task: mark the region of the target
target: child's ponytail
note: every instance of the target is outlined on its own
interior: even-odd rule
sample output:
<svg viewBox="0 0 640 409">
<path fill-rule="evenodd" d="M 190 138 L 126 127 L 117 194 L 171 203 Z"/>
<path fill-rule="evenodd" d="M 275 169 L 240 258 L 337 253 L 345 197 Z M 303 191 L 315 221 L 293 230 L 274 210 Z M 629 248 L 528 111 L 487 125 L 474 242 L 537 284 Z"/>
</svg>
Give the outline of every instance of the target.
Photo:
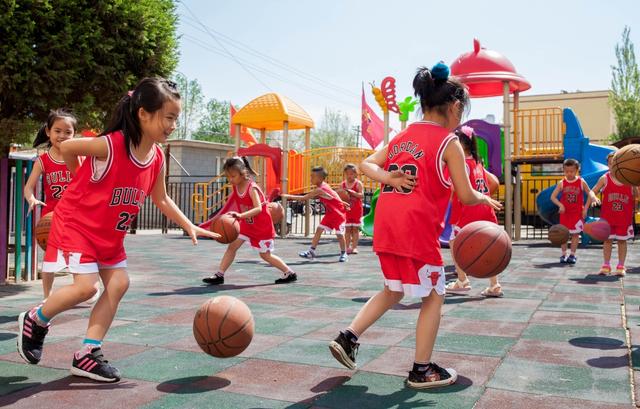
<svg viewBox="0 0 640 409">
<path fill-rule="evenodd" d="M 469 107 L 469 95 L 465 86 L 456 79 L 449 76 L 450 72 L 449 67 L 441 61 L 430 69 L 423 67 L 419 67 L 413 81 L 413 85 L 415 96 L 420 98 L 421 107 L 423 112 L 427 112 L 435 109 L 439 113 L 444 115 L 449 104 L 459 101 L 462 112 Z"/>
<path fill-rule="evenodd" d="M 37 132 L 36 137 L 33 143 L 33 147 L 35 148 L 46 143 L 47 143 L 47 147 L 51 147 L 51 142 L 48 135 L 46 133 L 47 125 L 48 124 L 44 123 Z"/>
<path fill-rule="evenodd" d="M 459 141 L 461 144 L 465 153 L 471 155 L 476 162 L 480 163 L 477 146 L 477 137 L 474 133 L 474 129 L 468 126 L 462 126 L 461 128 L 455 131 L 456 136 L 458 136 Z"/>
</svg>

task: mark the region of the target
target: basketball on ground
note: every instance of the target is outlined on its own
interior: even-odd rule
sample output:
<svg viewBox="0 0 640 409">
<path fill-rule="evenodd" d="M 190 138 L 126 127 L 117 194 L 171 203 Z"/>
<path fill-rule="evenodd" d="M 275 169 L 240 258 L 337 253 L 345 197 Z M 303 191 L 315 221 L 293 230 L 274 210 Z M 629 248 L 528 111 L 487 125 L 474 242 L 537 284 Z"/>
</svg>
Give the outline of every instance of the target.
<svg viewBox="0 0 640 409">
<path fill-rule="evenodd" d="M 626 185 L 636 186 L 640 186 L 640 144 L 632 144 L 624 147 L 617 151 L 611 161 L 611 173 L 616 180 Z"/>
<path fill-rule="evenodd" d="M 548 233 L 548 239 L 552 244 L 557 245 L 561 245 L 565 243 L 569 240 L 570 236 L 570 232 L 569 232 L 568 228 L 561 224 L 557 224 L 550 227 Z"/>
<path fill-rule="evenodd" d="M 204 303 L 195 314 L 193 325 L 194 336 L 198 344 L 204 352 L 210 355 L 221 358 L 233 357 L 243 352 L 250 345 L 254 331 L 254 319 L 248 306 L 240 300 L 234 297 L 225 295 L 213 298 Z"/>
<path fill-rule="evenodd" d="M 512 252 L 511 239 L 503 228 L 497 224 L 486 221 L 477 221 L 467 225 L 460 230 L 453 243 L 453 256 L 460 269 L 469 275 L 478 278 L 488 278 L 499 274 L 506 268 L 510 261 Z"/>
<path fill-rule="evenodd" d="M 583 228 L 584 232 L 592 238 L 598 241 L 604 241 L 608 239 L 611 232 L 611 228 L 608 222 L 602 218 L 598 220 L 590 223 L 586 223 Z"/>
<path fill-rule="evenodd" d="M 280 223 L 282 219 L 284 216 L 284 209 L 280 203 L 276 202 L 271 202 L 267 204 L 268 209 L 270 213 L 273 223 L 276 224 Z"/>
<path fill-rule="evenodd" d="M 39 246 L 42 250 L 46 250 L 47 243 L 53 215 L 53 212 L 49 212 L 39 220 L 36 226 L 35 230 L 35 234 L 37 242 Z"/>
<path fill-rule="evenodd" d="M 238 237 L 240 230 L 239 222 L 234 218 L 228 214 L 224 214 L 213 221 L 210 226 L 210 230 L 215 233 L 219 234 L 221 237 L 215 240 L 223 244 L 227 244 L 235 241 Z"/>
</svg>

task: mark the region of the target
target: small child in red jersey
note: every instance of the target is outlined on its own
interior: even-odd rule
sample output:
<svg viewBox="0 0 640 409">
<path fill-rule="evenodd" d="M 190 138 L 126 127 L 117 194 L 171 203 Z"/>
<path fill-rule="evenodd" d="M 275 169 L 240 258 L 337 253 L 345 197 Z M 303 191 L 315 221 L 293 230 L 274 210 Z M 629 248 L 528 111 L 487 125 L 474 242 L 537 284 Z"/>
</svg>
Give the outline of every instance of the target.
<svg viewBox="0 0 640 409">
<path fill-rule="evenodd" d="M 563 164 L 564 179 L 559 182 L 551 195 L 551 201 L 559 207 L 560 219 L 560 224 L 565 225 L 571 234 L 571 241 L 570 254 L 567 258 L 567 244 L 563 243 L 561 247 L 562 253 L 560 260 L 560 264 L 575 264 L 577 261 L 576 252 L 579 240 L 579 236 L 583 229 L 583 224 L 589 207 L 584 205 L 584 199 L 583 195 L 587 193 L 594 203 L 598 200 L 593 192 L 589 187 L 585 180 L 578 176 L 580 165 L 578 161 L 574 159 L 566 159 Z M 563 193 L 559 201 L 558 194 Z"/>
<path fill-rule="evenodd" d="M 476 139 L 473 128 L 464 126 L 455 132 L 464 150 L 466 164 L 465 169 L 469 178 L 471 185 L 476 191 L 489 196 L 500 186 L 498 178 L 486 170 L 478 157 Z M 456 236 L 463 227 L 470 223 L 477 221 L 487 221 L 497 224 L 497 217 L 492 207 L 486 205 L 464 206 L 453 191 L 451 218 L 452 229 L 450 241 L 451 248 Z M 471 285 L 465 272 L 461 270 L 454 259 L 457 276 L 456 281 L 446 285 L 447 292 L 458 293 L 464 293 L 471 290 Z M 496 275 L 489 279 L 490 285 L 480 293 L 483 297 L 500 297 L 504 295 Z"/>
<path fill-rule="evenodd" d="M 212 285 L 224 284 L 224 277 L 225 273 L 235 258 L 237 251 L 245 242 L 249 242 L 252 248 L 258 251 L 262 259 L 282 272 L 282 276 L 274 281 L 277 285 L 297 281 L 297 275 L 277 256 L 273 254 L 275 238 L 275 232 L 272 219 L 267 206 L 267 202 L 263 193 L 260 188 L 249 176 L 256 175 L 245 158 L 233 157 L 225 161 L 223 168 L 229 182 L 233 187 L 233 192 L 227 202 L 234 202 L 235 208 L 239 209 L 239 212 L 231 211 L 227 213 L 240 221 L 240 235 L 234 242 L 230 243 L 220 263 L 217 273 L 210 277 L 204 278 L 203 282 Z"/>
<path fill-rule="evenodd" d="M 66 267 L 73 275 L 73 284 L 54 290 L 43 304 L 19 315 L 18 352 L 25 361 L 35 365 L 41 360 L 44 340 L 53 317 L 92 297 L 96 293 L 95 285 L 100 278 L 104 285 L 104 291 L 91 311 L 84 345 L 73 355 L 71 374 L 104 382 L 117 382 L 121 377 L 120 371 L 103 358 L 101 344 L 115 316 L 119 303 L 129 287 L 126 252 L 123 245 L 126 232 L 149 194 L 157 207 L 170 219 L 182 227 L 196 244 L 198 234 L 216 239 L 219 235 L 194 226 L 166 193 L 164 153 L 157 143 L 164 143 L 175 128 L 181 107 L 180 96 L 173 82 L 160 78 L 145 78 L 139 82 L 135 89 L 119 101 L 109 125 L 100 137 L 69 139 L 60 144 L 61 155 L 75 179 L 65 192 L 54 211 L 47 249 L 44 257 L 43 272 L 54 272 Z M 78 159 L 82 156 L 86 157 L 81 166 Z"/>
<path fill-rule="evenodd" d="M 367 176 L 382 183 L 374 224 L 374 249 L 379 257 L 384 279 L 384 288 L 369 300 L 352 321 L 329 345 L 330 351 L 339 362 L 351 370 L 356 368 L 355 356 L 359 346 L 357 340 L 360 335 L 406 295 L 421 297 L 422 305 L 417 322 L 415 360 L 406 382 L 409 387 L 421 389 L 448 385 L 456 382 L 457 374 L 453 369 L 445 369 L 431 361 L 433 349 L 438 331 L 445 292 L 445 274 L 439 243 L 452 182 L 462 203 L 466 205 L 483 204 L 499 209 L 499 203 L 473 189 L 465 172 L 464 152 L 452 131 L 459 125 L 462 115 L 469 102 L 469 95 L 464 85 L 449 76 L 449 68 L 443 63 L 439 63 L 431 69 L 419 68 L 413 82 L 416 95 L 420 97 L 424 120 L 410 124 L 387 145 L 370 156 L 360 166 L 360 170 Z M 449 169 L 450 179 L 444 176 L 444 165 Z"/>
<path fill-rule="evenodd" d="M 311 184 L 316 186 L 316 189 L 304 195 L 298 195 L 282 194 L 283 198 L 302 201 L 317 198 L 321 201 L 325 208 L 325 214 L 316 230 L 309 250 L 299 253 L 300 257 L 311 259 L 315 259 L 316 255 L 316 248 L 323 232 L 332 233 L 334 230 L 339 243 L 340 251 L 339 262 L 346 262 L 348 259 L 346 251 L 345 231 L 346 217 L 346 210 L 350 204 L 342 201 L 337 193 L 324 181 L 328 175 L 327 171 L 322 167 L 314 167 L 311 171 Z"/>
<path fill-rule="evenodd" d="M 349 196 L 349 208 L 346 213 L 346 223 L 345 238 L 347 249 L 347 254 L 358 254 L 358 246 L 360 234 L 360 228 L 362 224 L 363 206 L 364 188 L 362 182 L 357 178 L 358 174 L 356 165 L 350 163 L 345 166 L 343 171 L 345 180 L 343 180 L 341 187 Z"/>
<path fill-rule="evenodd" d="M 618 262 L 615 274 L 622 277 L 626 274 L 625 263 L 627 251 L 627 240 L 634 237 L 633 220 L 635 209 L 635 199 L 639 196 L 638 188 L 621 184 L 610 172 L 608 172 L 600 178 L 594 187 L 593 192 L 602 193 L 600 217 L 608 222 L 611 228 L 609 239 L 604 241 L 603 250 L 603 255 L 604 261 L 599 273 L 601 275 L 606 275 L 612 272 L 610 263 L 612 251 L 613 240 L 617 240 L 618 250 Z M 615 153 L 613 152 L 607 156 L 609 167 L 611 166 L 611 160 Z"/>
<path fill-rule="evenodd" d="M 35 148 L 45 144 L 50 148 L 39 157 L 33 166 L 32 171 L 24 187 L 24 197 L 29 205 L 29 212 L 33 211 L 36 206 L 42 206 L 41 217 L 53 211 L 67 188 L 72 179 L 72 175 L 63 160 L 60 148 L 63 141 L 73 138 L 76 132 L 77 120 L 73 114 L 62 109 L 57 109 L 50 112 L 46 122 L 39 130 L 33 144 Z M 42 280 L 44 300 L 49 296 L 54 282 L 54 272 L 42 272 Z M 39 179 L 42 174 L 44 202 L 37 199 L 34 193 Z"/>
</svg>

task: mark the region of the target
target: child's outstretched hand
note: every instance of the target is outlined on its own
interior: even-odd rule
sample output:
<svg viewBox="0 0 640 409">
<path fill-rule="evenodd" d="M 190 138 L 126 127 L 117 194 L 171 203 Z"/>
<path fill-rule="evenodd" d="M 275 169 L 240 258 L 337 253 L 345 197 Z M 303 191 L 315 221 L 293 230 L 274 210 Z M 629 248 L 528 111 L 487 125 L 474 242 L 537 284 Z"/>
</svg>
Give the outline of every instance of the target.
<svg viewBox="0 0 640 409">
<path fill-rule="evenodd" d="M 343 201 L 342 202 L 342 203 L 344 207 L 346 210 L 350 210 L 351 208 L 351 206 L 349 202 Z"/>
<path fill-rule="evenodd" d="M 191 224 L 186 231 L 192 241 L 194 245 L 197 245 L 197 236 L 201 236 L 208 237 L 214 239 L 222 237 L 218 234 L 202 228 Z"/>
<path fill-rule="evenodd" d="M 29 200 L 29 208 L 27 214 L 27 215 L 32 211 L 34 210 L 36 206 L 46 206 L 46 203 L 43 202 L 37 199 L 33 198 L 34 199 Z"/>
<path fill-rule="evenodd" d="M 241 220 L 240 213 L 232 211 L 227 213 L 226 214 L 238 220 Z"/>
<path fill-rule="evenodd" d="M 489 196 L 486 196 L 485 194 L 484 199 L 485 204 L 491 207 L 495 210 L 498 210 L 496 211 L 502 210 L 503 206 L 500 202 L 495 200 Z"/>
<path fill-rule="evenodd" d="M 398 190 L 412 191 L 417 184 L 417 180 L 416 176 L 411 175 L 399 170 L 395 170 L 390 172 L 389 184 Z"/>
<path fill-rule="evenodd" d="M 559 204 L 559 212 L 560 214 L 564 214 L 565 212 L 565 208 L 563 204 Z"/>
</svg>

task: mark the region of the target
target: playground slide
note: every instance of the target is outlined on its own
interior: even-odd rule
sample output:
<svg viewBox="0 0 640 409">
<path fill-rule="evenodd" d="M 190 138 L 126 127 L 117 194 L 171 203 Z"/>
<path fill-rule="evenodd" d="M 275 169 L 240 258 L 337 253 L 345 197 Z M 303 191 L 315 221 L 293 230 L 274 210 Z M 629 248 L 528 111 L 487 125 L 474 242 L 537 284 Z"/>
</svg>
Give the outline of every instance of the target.
<svg viewBox="0 0 640 409">
<path fill-rule="evenodd" d="M 576 159 L 581 163 L 581 177 L 592 187 L 596 184 L 599 178 L 608 171 L 607 161 L 606 157 L 613 149 L 608 147 L 591 144 L 588 138 L 584 136 L 582 129 L 578 120 L 573 111 L 566 107 L 563 111 L 563 117 L 566 127 L 566 133 L 564 139 L 564 157 Z M 559 223 L 559 216 L 557 206 L 551 202 L 550 198 L 555 186 L 552 186 L 539 193 L 536 200 L 539 215 L 546 222 L 552 225 Z"/>
<path fill-rule="evenodd" d="M 373 237 L 373 226 L 374 222 L 375 210 L 378 198 L 380 193 L 380 189 L 377 189 L 374 193 L 371 200 L 370 209 L 366 216 L 363 217 L 362 225 L 361 230 L 364 234 L 370 237 Z"/>
</svg>

